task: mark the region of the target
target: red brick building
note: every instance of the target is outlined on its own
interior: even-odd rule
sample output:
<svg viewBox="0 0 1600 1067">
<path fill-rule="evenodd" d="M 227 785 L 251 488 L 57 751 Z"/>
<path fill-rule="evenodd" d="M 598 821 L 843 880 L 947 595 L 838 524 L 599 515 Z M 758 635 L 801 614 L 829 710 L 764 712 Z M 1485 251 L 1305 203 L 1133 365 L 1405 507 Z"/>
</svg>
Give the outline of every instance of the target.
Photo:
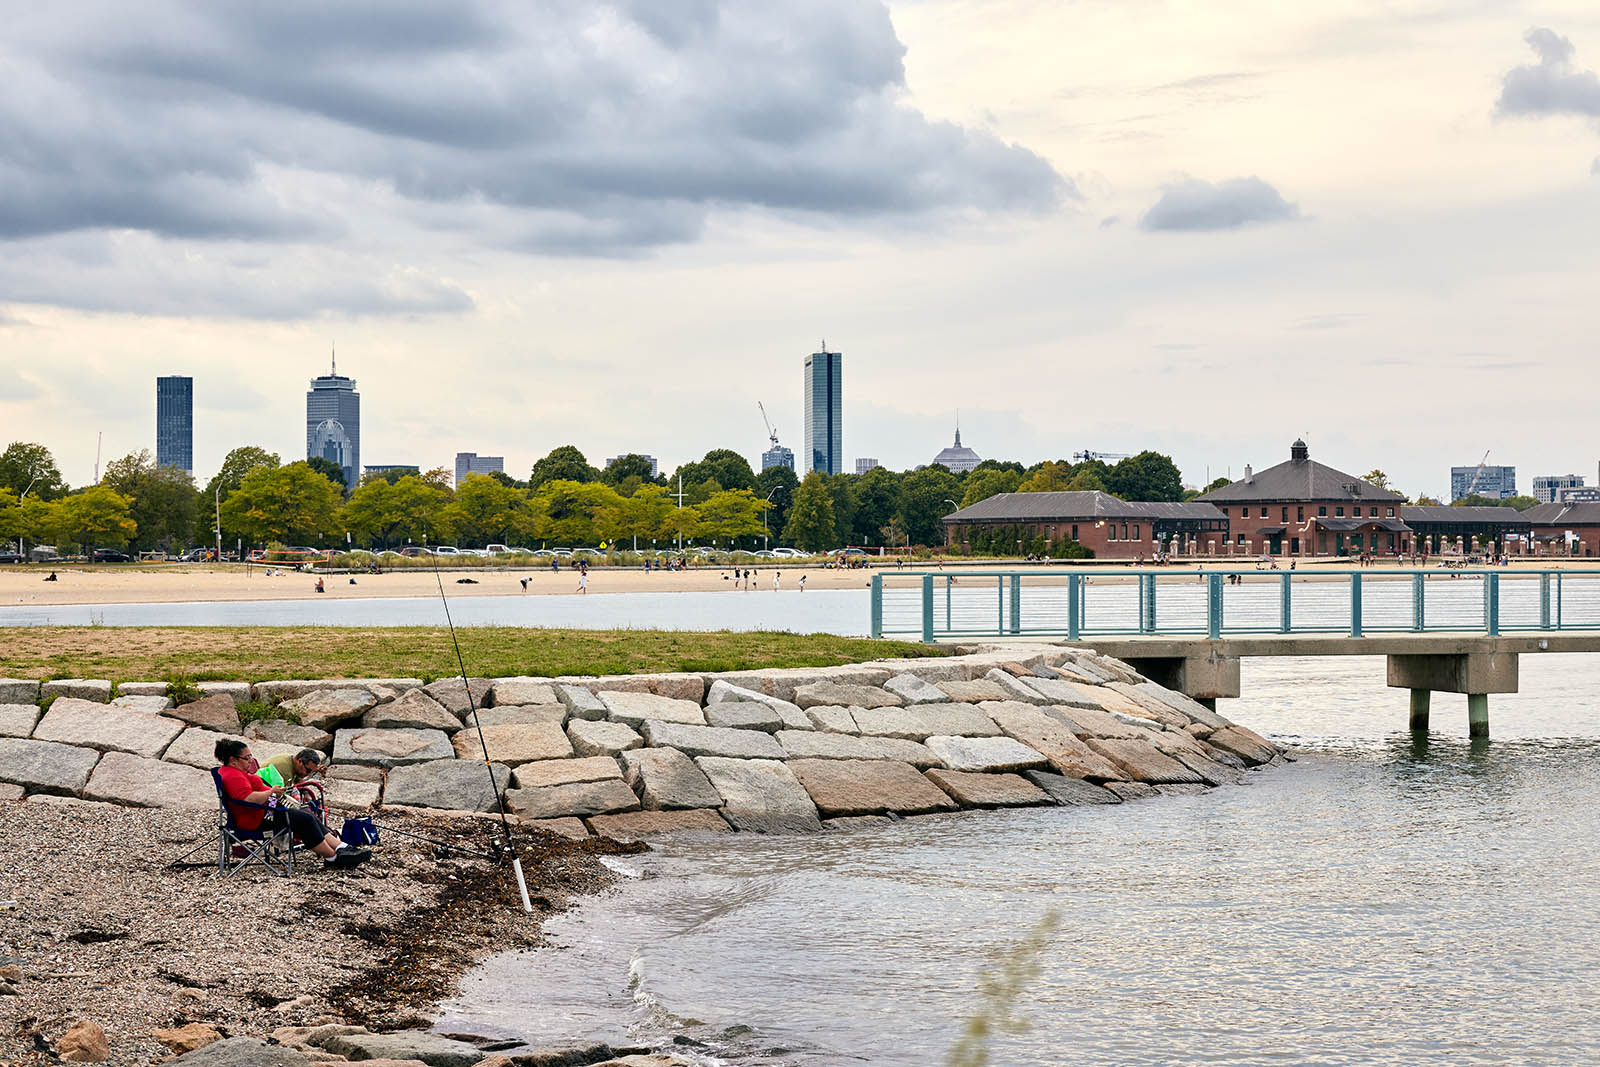
<svg viewBox="0 0 1600 1067">
<path fill-rule="evenodd" d="M 1257 473 L 1246 467 L 1244 478 L 1196 498 L 1198 502 L 1214 504 L 1228 520 L 1228 535 L 1234 553 L 1248 555 L 1356 555 L 1365 552 L 1387 555 L 1410 552 L 1411 532 L 1399 513 L 1404 497 L 1310 459 L 1304 440 L 1293 442 L 1289 460 Z"/>
<path fill-rule="evenodd" d="M 1533 527 L 1533 553 L 1540 555 L 1588 557 L 1600 556 L 1600 502 L 1571 503 L 1567 502 L 1554 502 L 1540 505 L 1522 513 L 1521 517 Z"/>
<path fill-rule="evenodd" d="M 1076 542 L 1100 559 L 1152 558 L 1158 551 L 1178 555 L 1206 554 L 1209 546 L 1221 546 L 1227 540 L 1228 524 L 1222 512 L 1210 504 L 1188 503 L 1129 502 L 1098 491 L 999 494 L 943 517 L 951 543 L 1000 552 L 1009 541 L 1038 538 L 1051 543 Z"/>
</svg>

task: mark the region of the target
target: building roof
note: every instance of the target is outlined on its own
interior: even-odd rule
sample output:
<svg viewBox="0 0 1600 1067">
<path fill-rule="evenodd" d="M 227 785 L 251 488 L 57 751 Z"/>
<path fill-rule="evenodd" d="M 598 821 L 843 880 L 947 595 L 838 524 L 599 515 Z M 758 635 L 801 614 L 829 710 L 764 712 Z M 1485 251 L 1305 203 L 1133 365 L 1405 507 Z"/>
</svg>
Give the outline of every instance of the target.
<svg viewBox="0 0 1600 1067">
<path fill-rule="evenodd" d="M 1371 518 L 1358 519 L 1352 518 L 1328 518 L 1319 516 L 1309 520 L 1320 528 L 1332 532 L 1347 532 L 1365 529 L 1369 527 L 1390 532 L 1411 532 L 1406 523 L 1398 519 L 1382 518 L 1383 519 Z"/>
<path fill-rule="evenodd" d="M 1540 505 L 1520 514 L 1524 521 L 1535 525 L 1590 526 L 1600 526 L 1600 502 L 1555 502 Z"/>
<path fill-rule="evenodd" d="M 955 432 L 954 445 L 941 450 L 933 460 L 932 464 L 942 465 L 954 472 L 969 471 L 982 460 L 973 450 L 962 445 L 959 428 Z"/>
<path fill-rule="evenodd" d="M 1379 488 L 1354 476 L 1309 459 L 1308 450 L 1303 441 L 1295 441 L 1292 447 L 1290 460 L 1254 474 L 1247 466 L 1245 478 L 1198 497 L 1199 501 L 1214 503 L 1341 500 L 1399 503 L 1404 499 L 1400 494 Z"/>
<path fill-rule="evenodd" d="M 1530 523 L 1525 514 L 1510 508 L 1487 506 L 1406 505 L 1400 509 L 1401 516 L 1408 524 L 1443 525 L 1470 525 L 1527 527 Z"/>
<path fill-rule="evenodd" d="M 1101 491 L 1077 491 L 1073 492 L 1038 492 L 998 494 L 943 517 L 946 523 L 981 522 L 1032 522 L 1091 521 L 1102 519 L 1156 520 L 1161 519 L 1224 519 L 1222 512 L 1212 505 L 1193 502 L 1180 503 L 1124 501 Z"/>
</svg>

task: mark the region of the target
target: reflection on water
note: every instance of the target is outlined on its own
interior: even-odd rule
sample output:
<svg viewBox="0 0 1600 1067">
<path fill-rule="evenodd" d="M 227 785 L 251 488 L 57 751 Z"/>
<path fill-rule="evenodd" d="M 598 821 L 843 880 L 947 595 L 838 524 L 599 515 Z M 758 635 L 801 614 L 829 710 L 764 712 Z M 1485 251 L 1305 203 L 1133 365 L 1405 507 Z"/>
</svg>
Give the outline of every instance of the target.
<svg viewBox="0 0 1600 1067">
<path fill-rule="evenodd" d="M 1033 1027 L 998 1044 L 995 1063 L 1464 1064 L 1592 1064 L 1600 1059 L 1600 922 L 1593 905 L 1600 860 L 1600 731 L 1589 692 L 1600 656 L 1524 657 L 1522 694 L 1491 699 L 1494 742 L 1467 742 L 1464 699 L 1435 696 L 1433 736 L 1414 739 L 1405 729 L 1405 692 L 1384 687 L 1381 659 L 1248 663 L 1246 694 L 1224 712 L 1297 745 L 1300 761 L 1253 775 L 1249 786 L 1106 808 L 1050 809 L 927 817 L 876 829 L 804 838 L 725 837 L 678 841 L 633 863 L 646 875 L 550 926 L 561 948 L 503 956 L 478 969 L 446 1012 L 445 1027 L 526 1034 L 548 1040 L 605 1032 L 656 1042 L 677 1034 L 706 1042 L 728 1063 L 931 1064 L 955 1041 L 987 951 L 1021 937 L 1047 908 L 1058 909 L 1063 925 L 1019 1008 Z"/>
</svg>

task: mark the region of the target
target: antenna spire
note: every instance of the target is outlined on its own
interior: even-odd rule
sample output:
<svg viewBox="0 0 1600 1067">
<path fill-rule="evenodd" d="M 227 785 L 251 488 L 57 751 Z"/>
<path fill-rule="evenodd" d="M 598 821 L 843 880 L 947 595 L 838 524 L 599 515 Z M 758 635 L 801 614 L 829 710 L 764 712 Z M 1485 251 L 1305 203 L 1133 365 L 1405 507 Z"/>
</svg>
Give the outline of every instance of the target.
<svg viewBox="0 0 1600 1067">
<path fill-rule="evenodd" d="M 330 371 L 330 376 L 337 377 L 336 360 L 336 346 L 334 342 L 330 342 L 330 358 L 331 362 Z"/>
</svg>

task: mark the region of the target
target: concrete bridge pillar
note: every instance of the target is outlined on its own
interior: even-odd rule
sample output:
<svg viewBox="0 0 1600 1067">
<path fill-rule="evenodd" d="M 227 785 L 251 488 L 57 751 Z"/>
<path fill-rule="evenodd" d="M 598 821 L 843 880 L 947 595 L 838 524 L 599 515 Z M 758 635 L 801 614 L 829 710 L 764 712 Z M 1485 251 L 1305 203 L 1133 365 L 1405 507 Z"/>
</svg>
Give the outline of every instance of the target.
<svg viewBox="0 0 1600 1067">
<path fill-rule="evenodd" d="M 1203 703 L 1213 702 L 1218 698 L 1235 698 L 1241 695 L 1240 657 L 1208 652 L 1204 654 L 1185 657 L 1124 657 L 1131 667 L 1149 679 Z"/>
<path fill-rule="evenodd" d="M 1488 714 L 1488 694 L 1517 692 L 1519 676 L 1519 659 L 1517 653 L 1499 652 L 1475 652 L 1469 653 L 1391 655 L 1387 657 L 1387 683 L 1390 687 L 1411 689 L 1411 730 L 1427 730 L 1431 692 L 1436 691 L 1466 694 L 1468 700 L 1469 737 L 1486 739 L 1489 735 Z"/>
</svg>

